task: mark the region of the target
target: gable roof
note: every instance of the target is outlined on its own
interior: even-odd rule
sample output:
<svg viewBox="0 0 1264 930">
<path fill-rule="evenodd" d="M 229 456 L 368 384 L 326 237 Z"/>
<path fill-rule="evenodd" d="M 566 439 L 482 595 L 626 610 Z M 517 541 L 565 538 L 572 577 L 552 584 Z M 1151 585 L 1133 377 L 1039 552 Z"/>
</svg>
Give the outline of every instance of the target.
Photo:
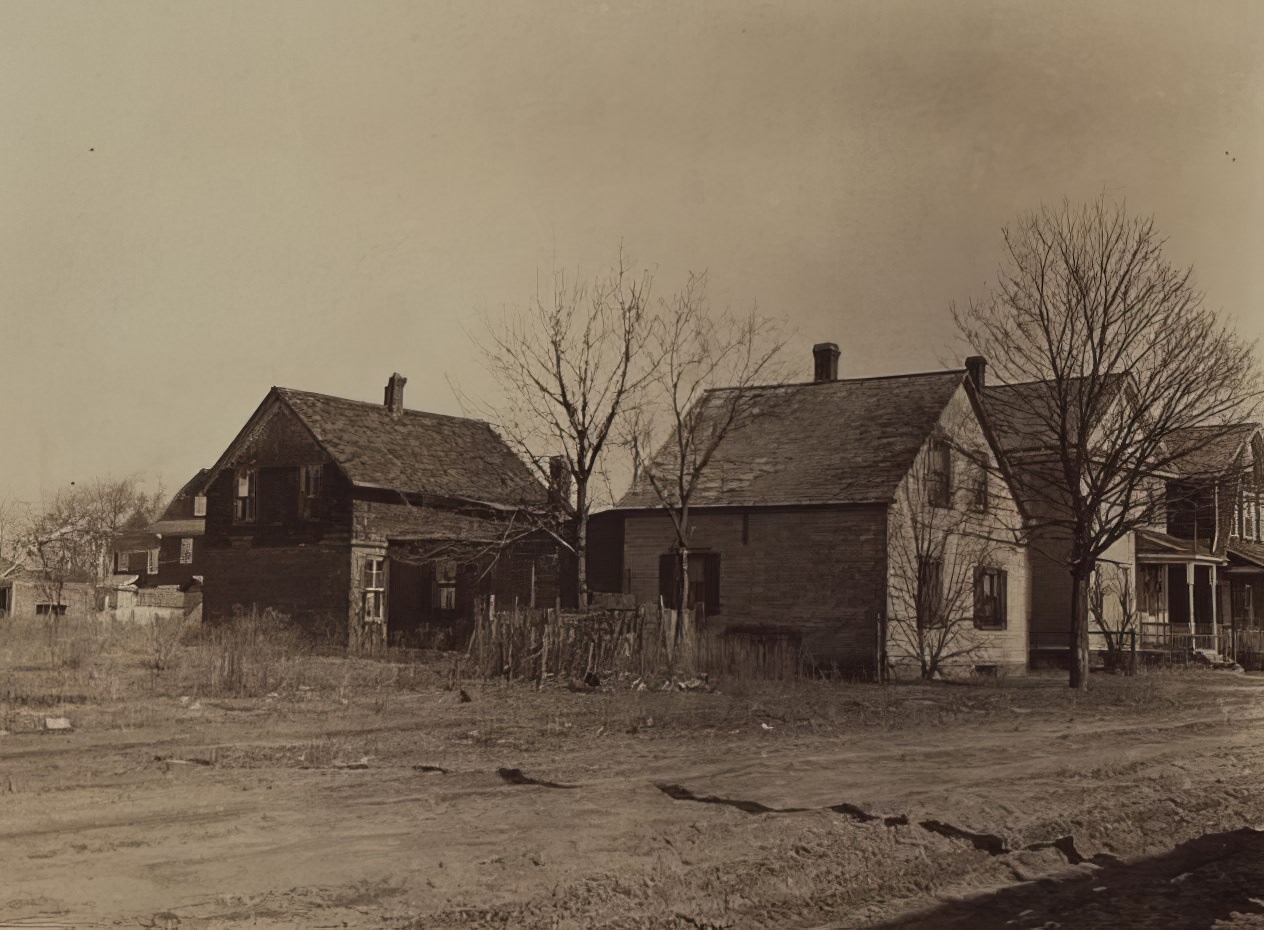
<svg viewBox="0 0 1264 930">
<path fill-rule="evenodd" d="M 743 389 L 767 397 L 770 412 L 727 435 L 701 477 L 691 503 L 692 507 L 870 503 L 889 502 L 956 391 L 964 385 L 965 370 L 939 372 Z M 658 508 L 662 505 L 647 480 L 640 478 L 620 501 L 618 508 Z M 718 406 L 725 388 L 704 394 L 700 415 L 706 417 L 708 405 Z"/>
<path fill-rule="evenodd" d="M 1184 477 L 1206 476 L 1224 473 L 1239 465 L 1245 448 L 1259 429 L 1259 425 L 1254 423 L 1230 424 L 1192 427 L 1174 432 L 1170 440 L 1176 470 Z"/>
<path fill-rule="evenodd" d="M 180 488 L 172 498 L 156 522 L 179 521 L 191 519 L 204 520 L 200 517 L 194 517 L 194 500 L 202 491 L 210 475 L 210 469 L 203 468 Z"/>
<path fill-rule="evenodd" d="M 1002 451 L 1009 457 L 1020 456 L 1025 452 L 1046 451 L 1058 442 L 1049 422 L 1056 413 L 1057 402 L 1053 394 L 1055 381 L 1045 380 L 1011 384 L 988 384 L 981 392 L 983 406 Z M 1121 396 L 1128 379 L 1126 374 L 1102 375 L 1101 397 L 1108 406 Z M 1088 378 L 1072 378 L 1064 382 L 1070 401 L 1067 405 L 1072 416 L 1077 412 L 1076 392 L 1081 390 Z"/>
<path fill-rule="evenodd" d="M 483 421 L 404 409 L 396 413 L 382 405 L 275 386 L 208 476 L 208 482 L 225 467 L 233 451 L 250 431 L 250 427 L 273 402 L 290 409 L 354 486 L 426 495 L 507 507 L 541 505 L 547 497 L 544 487 L 496 433 Z"/>
</svg>

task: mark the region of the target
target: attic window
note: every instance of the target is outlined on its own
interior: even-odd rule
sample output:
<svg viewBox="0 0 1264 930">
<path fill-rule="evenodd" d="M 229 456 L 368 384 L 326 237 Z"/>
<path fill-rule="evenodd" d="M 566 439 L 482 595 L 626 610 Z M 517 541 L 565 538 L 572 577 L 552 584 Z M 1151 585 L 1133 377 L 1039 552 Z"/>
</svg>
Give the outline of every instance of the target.
<svg viewBox="0 0 1264 930">
<path fill-rule="evenodd" d="M 972 489 L 971 503 L 972 509 L 978 512 L 987 512 L 989 504 L 989 473 L 983 465 L 976 465 L 975 484 Z"/>
<path fill-rule="evenodd" d="M 300 466 L 300 511 L 303 517 L 309 519 L 314 519 L 319 516 L 319 501 L 322 495 L 323 479 L 323 465 L 317 464 Z"/>
<path fill-rule="evenodd" d="M 240 468 L 235 472 L 234 493 L 234 521 L 240 523 L 254 522 L 256 515 L 256 471 L 252 468 Z"/>
<path fill-rule="evenodd" d="M 200 494 L 194 497 L 193 504 L 193 515 L 196 517 L 204 517 L 206 513 L 207 497 Z"/>
<path fill-rule="evenodd" d="M 951 506 L 951 447 L 945 439 L 937 437 L 931 439 L 928 447 L 926 473 L 927 497 L 930 504 L 941 507 Z"/>
</svg>

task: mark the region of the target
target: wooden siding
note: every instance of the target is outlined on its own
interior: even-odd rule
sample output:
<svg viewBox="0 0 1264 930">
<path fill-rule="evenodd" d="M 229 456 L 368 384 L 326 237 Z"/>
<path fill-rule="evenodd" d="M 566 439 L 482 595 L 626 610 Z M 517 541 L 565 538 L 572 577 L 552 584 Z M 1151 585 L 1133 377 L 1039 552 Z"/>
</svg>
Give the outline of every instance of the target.
<svg viewBox="0 0 1264 930">
<path fill-rule="evenodd" d="M 919 674 L 920 664 L 913 632 L 915 615 L 900 623 L 896 620 L 914 610 L 910 603 L 917 584 L 917 555 L 934 554 L 942 560 L 944 584 L 954 588 L 947 593 L 957 608 L 949 622 L 956 636 L 945 652 L 969 649 L 972 653 L 947 663 L 946 674 L 972 672 L 975 666 L 996 666 L 1012 674 L 1026 673 L 1031 605 L 1030 569 L 1022 517 L 1008 484 L 998 476 L 996 458 L 963 387 L 946 406 L 936 426 L 936 434 L 947 442 L 950 453 L 948 506 L 935 507 L 926 481 L 932 452 L 930 437 L 898 488 L 888 523 L 888 660 L 896 674 Z M 1007 622 L 1003 630 L 973 629 L 975 569 L 983 567 L 1006 572 Z M 983 458 L 987 469 L 987 506 L 981 511 L 972 507 L 974 486 Z"/>
<path fill-rule="evenodd" d="M 764 508 L 719 512 L 698 511 L 691 516 L 693 548 L 720 554 L 720 611 L 712 620 L 723 628 L 758 628 L 798 633 L 817 662 L 836 664 L 854 674 L 872 674 L 876 666 L 879 619 L 885 596 L 885 505 L 827 508 Z M 626 514 L 624 528 L 624 590 L 646 604 L 659 602 L 659 557 L 672 549 L 674 537 L 670 518 L 664 514 Z"/>
<path fill-rule="evenodd" d="M 333 546 L 293 546 L 289 547 L 231 548 L 208 548 L 205 555 L 204 615 L 211 620 L 229 618 L 236 608 L 269 607 L 286 614 L 309 631 L 341 640 L 346 632 L 347 617 L 346 608 L 349 584 L 349 561 L 346 547 Z"/>
</svg>

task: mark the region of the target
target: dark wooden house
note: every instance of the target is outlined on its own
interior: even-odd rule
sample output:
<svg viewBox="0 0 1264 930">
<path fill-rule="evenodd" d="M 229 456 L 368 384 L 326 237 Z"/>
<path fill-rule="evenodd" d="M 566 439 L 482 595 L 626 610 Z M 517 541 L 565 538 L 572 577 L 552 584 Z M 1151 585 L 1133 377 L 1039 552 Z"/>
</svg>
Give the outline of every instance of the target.
<svg viewBox="0 0 1264 930">
<path fill-rule="evenodd" d="M 907 600 L 900 595 L 910 580 L 911 525 L 939 513 L 946 528 L 939 559 L 966 558 L 964 540 L 983 531 L 999 544 L 957 573 L 941 572 L 987 589 L 966 593 L 952 622 L 964 621 L 977 647 L 962 657 L 966 665 L 1026 669 L 1027 561 L 1020 535 L 1021 517 L 1006 483 L 986 477 L 997 472 L 997 459 L 964 371 L 838 380 L 836 345 L 816 346 L 814 382 L 749 388 L 763 411 L 723 440 L 706 466 L 690 508 L 689 603 L 705 612 L 708 630 L 765 641 L 774 638 L 800 643 L 815 660 L 861 676 L 916 666 L 905 624 Z M 591 552 L 605 555 L 589 576 L 594 585 L 650 603 L 672 603 L 678 550 L 670 517 L 647 481 L 637 481 L 614 509 L 597 516 L 590 537 Z M 714 391 L 701 401 L 705 418 Z"/>
<path fill-rule="evenodd" d="M 404 377 L 391 376 L 381 405 L 278 387 L 272 389 L 211 470 L 204 487 L 206 499 L 204 614 L 212 620 L 252 606 L 274 608 L 311 630 L 354 645 L 415 641 L 425 630 L 459 630 L 480 596 L 496 595 L 501 602 L 553 604 L 558 594 L 559 546 L 549 527 L 548 491 L 485 422 L 406 409 L 403 404 Z"/>
<path fill-rule="evenodd" d="M 131 584 L 138 588 L 170 588 L 185 592 L 198 589 L 204 576 L 205 524 L 206 498 L 200 493 L 209 475 L 208 469 L 202 469 L 176 493 L 158 520 L 144 529 L 119 535 L 113 543 L 113 569 L 117 576 L 136 579 Z"/>
</svg>

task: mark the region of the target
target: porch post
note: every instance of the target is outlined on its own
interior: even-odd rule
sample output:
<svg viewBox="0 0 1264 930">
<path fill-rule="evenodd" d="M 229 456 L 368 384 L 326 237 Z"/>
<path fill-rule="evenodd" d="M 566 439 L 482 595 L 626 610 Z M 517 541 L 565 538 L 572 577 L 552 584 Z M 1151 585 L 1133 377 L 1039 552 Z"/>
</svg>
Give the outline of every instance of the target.
<svg viewBox="0 0 1264 930">
<path fill-rule="evenodd" d="M 1213 564 L 1209 566 L 1209 579 L 1211 599 L 1211 613 L 1212 647 L 1218 655 L 1218 631 L 1217 604 L 1218 598 L 1217 575 L 1217 566 Z"/>
<path fill-rule="evenodd" d="M 1196 635 L 1195 618 L 1195 564 L 1189 561 L 1186 565 L 1186 578 L 1189 616 L 1188 625 L 1191 638 L 1190 649 L 1192 650 L 1195 646 L 1194 636 Z"/>
</svg>

